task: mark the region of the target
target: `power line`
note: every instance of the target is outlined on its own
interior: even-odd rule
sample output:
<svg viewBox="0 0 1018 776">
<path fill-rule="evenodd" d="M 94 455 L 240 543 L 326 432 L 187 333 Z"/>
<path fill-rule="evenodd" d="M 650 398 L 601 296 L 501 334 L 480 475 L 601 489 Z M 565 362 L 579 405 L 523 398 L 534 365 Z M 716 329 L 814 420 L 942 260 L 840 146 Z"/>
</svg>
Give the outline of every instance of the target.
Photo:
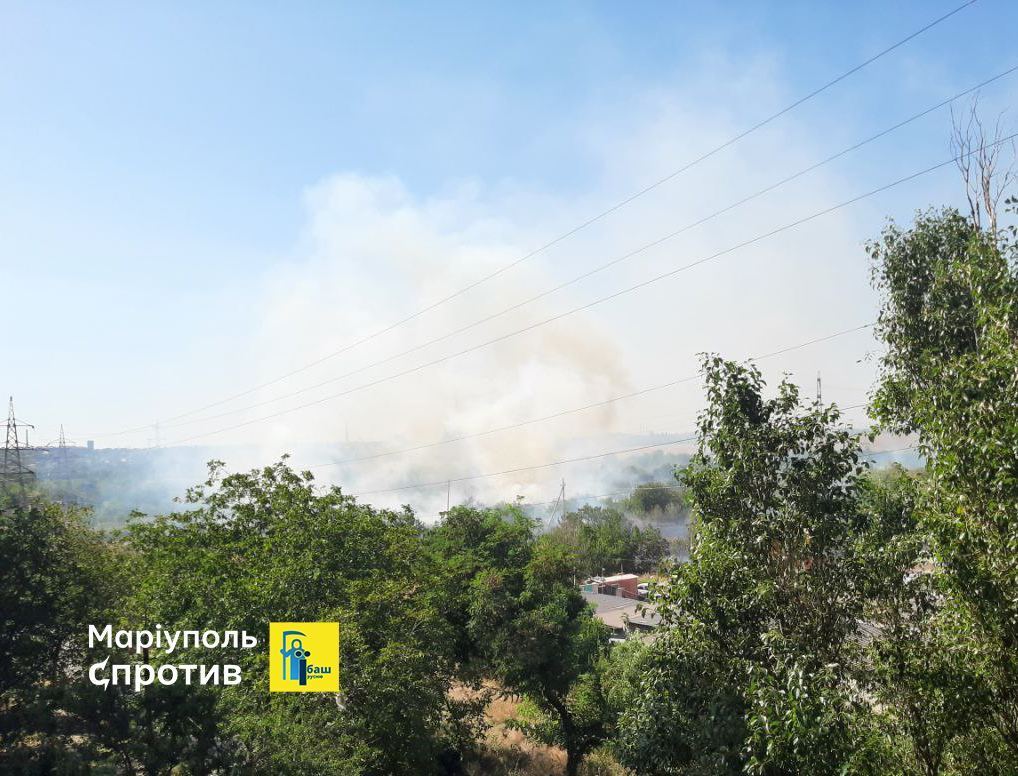
<svg viewBox="0 0 1018 776">
<path fill-rule="evenodd" d="M 559 284 L 465 325 L 389 356 L 300 389 L 245 406 L 203 417 L 168 424 L 172 428 L 206 422 L 242 413 L 295 397 L 391 362 L 439 343 L 527 306 L 654 248 L 826 165 L 917 120 L 1018 70 L 1018 65 L 1006 70 L 860 141 L 728 205 L 594 268 Z M 138 429 L 129 429 L 115 435 L 132 433 Z"/>
<path fill-rule="evenodd" d="M 207 410 L 250 394 L 300 373 L 385 334 L 458 297 L 512 269 L 614 213 L 788 113 L 824 92 L 973 4 L 977 0 L 968 0 L 836 77 L 665 176 L 637 191 L 517 259 L 391 324 L 387 325 L 305 365 L 264 383 L 217 401 L 167 419 L 173 421 Z M 148 428 L 147 424 L 131 431 Z"/>
<path fill-rule="evenodd" d="M 695 267 L 710 262 L 741 249 L 762 241 L 910 181 L 953 164 L 975 151 L 936 164 L 873 189 L 837 204 L 796 220 L 714 253 L 609 294 L 526 326 L 461 350 L 377 379 L 346 390 L 264 416 L 177 440 L 172 444 L 180 444 L 263 422 L 360 391 L 482 349 L 489 346 L 512 338 L 641 289 Z M 1018 134 L 1015 133 L 985 146 L 990 148 L 1013 140 Z"/>
<path fill-rule="evenodd" d="M 661 384 L 651 386 L 596 402 L 555 412 L 550 414 L 476 432 L 396 450 L 377 453 L 333 462 L 313 464 L 306 468 L 322 468 L 366 461 L 413 452 L 520 428 L 608 405 L 618 401 L 625 400 L 666 389 L 695 380 L 700 375 L 694 374 Z M 874 325 L 870 323 L 823 336 L 744 360 L 748 361 L 757 361 L 773 357 L 870 328 Z"/>
</svg>

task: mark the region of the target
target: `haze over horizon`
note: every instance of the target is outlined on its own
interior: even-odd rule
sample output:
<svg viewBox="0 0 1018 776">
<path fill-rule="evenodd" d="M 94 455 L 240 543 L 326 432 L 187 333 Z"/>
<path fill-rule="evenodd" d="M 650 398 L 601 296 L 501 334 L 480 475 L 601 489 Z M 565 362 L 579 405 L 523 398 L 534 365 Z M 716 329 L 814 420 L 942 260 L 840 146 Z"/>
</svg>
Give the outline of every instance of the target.
<svg viewBox="0 0 1018 776">
<path fill-rule="evenodd" d="M 702 400 L 698 380 L 497 435 L 471 435 L 693 376 L 703 350 L 743 360 L 872 322 L 876 309 L 865 249 L 889 217 L 906 222 L 918 207 L 965 204 L 959 175 L 951 166 L 609 301 L 462 355 L 455 355 L 715 253 L 950 158 L 950 114 L 945 107 L 747 204 L 492 321 L 486 318 L 696 221 L 1018 64 L 1005 58 L 1018 10 L 1003 3 L 977 2 L 762 128 L 587 228 L 418 318 L 335 357 L 328 355 L 496 271 L 705 153 L 957 6 L 949 3 L 816 8 L 811 4 L 658 7 L 638 17 L 608 5 L 532 9 L 528 15 L 464 5 L 377 10 L 219 6 L 5 6 L 0 41 L 0 99 L 19 110 L 0 127 L 0 238 L 11 319 L 2 389 L 46 442 L 64 425 L 70 439 L 106 447 L 203 444 L 251 447 L 260 462 L 349 440 L 408 447 L 464 435 L 469 439 L 343 472 L 351 491 L 504 469 L 574 456 L 590 436 L 692 429 Z M 875 342 L 865 329 L 759 362 L 771 385 L 787 372 L 809 397 L 820 371 L 826 400 L 860 406 L 874 381 Z M 993 117 L 1016 97 L 1018 77 L 1011 74 L 980 90 L 980 110 Z M 491 489 L 546 494 L 562 473 L 548 468 Z M 375 385 L 376 380 L 449 356 L 447 360 Z M 853 409 L 848 422 L 865 424 L 863 409 Z"/>
</svg>

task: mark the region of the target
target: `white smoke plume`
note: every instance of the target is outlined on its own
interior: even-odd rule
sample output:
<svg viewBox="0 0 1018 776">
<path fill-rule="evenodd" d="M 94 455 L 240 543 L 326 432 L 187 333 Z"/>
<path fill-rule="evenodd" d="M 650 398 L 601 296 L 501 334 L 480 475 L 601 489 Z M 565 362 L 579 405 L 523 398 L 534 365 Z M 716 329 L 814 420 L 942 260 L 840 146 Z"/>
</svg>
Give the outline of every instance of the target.
<svg viewBox="0 0 1018 776">
<path fill-rule="evenodd" d="M 862 138 L 863 130 L 830 123 L 822 113 L 782 119 L 563 242 L 405 325 L 258 392 L 188 419 L 188 424 L 165 432 L 171 442 L 236 445 L 223 454 L 232 469 L 263 464 L 288 451 L 299 468 L 456 437 L 607 399 L 637 389 L 695 375 L 698 352 L 713 351 L 740 360 L 868 322 L 875 311 L 862 242 L 878 233 L 888 200 L 868 201 L 726 255 L 639 291 L 470 353 L 337 399 L 330 396 L 484 342 L 727 248 L 915 170 L 910 160 L 885 164 L 874 181 L 857 176 L 857 159 L 847 158 L 539 301 L 381 366 L 364 367 L 496 312 L 705 216 Z M 765 68 L 718 80 L 726 89 L 707 110 L 695 82 L 647 94 L 625 120 L 605 116 L 596 133 L 577 127 L 571 140 L 589 160 L 591 173 L 580 194 L 549 193 L 538 183 L 455 181 L 436 192 L 422 193 L 395 175 L 335 173 L 307 189 L 305 226 L 288 259 L 279 262 L 249 299 L 260 322 L 252 339 L 237 346 L 250 355 L 250 373 L 236 376 L 237 388 L 271 380 L 341 348 L 485 276 L 735 134 L 786 97 Z M 312 469 L 321 478 L 357 493 L 517 468 L 670 438 L 692 430 L 702 399 L 696 379 L 676 388 L 524 428 L 358 463 Z M 825 400 L 861 404 L 873 379 L 870 334 L 865 332 L 760 363 L 772 384 L 789 372 L 811 395 L 818 370 L 823 373 Z M 632 459 L 622 457 L 454 484 L 451 499 L 493 501 L 522 495 L 533 502 L 554 498 L 563 476 L 573 494 L 614 491 Z M 387 505 L 410 503 L 427 515 L 445 507 L 446 487 L 372 494 L 364 500 Z M 270 403 L 221 418 L 214 415 L 261 402 Z M 898 194 L 911 213 L 915 189 Z M 331 382 L 292 397 L 275 399 L 323 381 Z M 866 153 L 885 156 L 889 147 L 878 144 Z M 283 412 L 322 399 L 312 407 Z"/>
<path fill-rule="evenodd" d="M 510 225 L 496 214 L 498 203 L 483 204 L 468 186 L 427 201 L 417 201 L 396 178 L 344 174 L 326 180 L 308 193 L 309 224 L 304 247 L 307 257 L 276 270 L 268 285 L 260 351 L 271 368 L 307 363 L 411 313 L 515 260 L 524 251 Z M 300 453 L 297 465 L 309 460 L 309 448 L 341 459 L 359 452 L 382 451 L 469 434 L 624 393 L 631 388 L 618 340 L 592 315 L 579 314 L 454 359 L 269 422 L 260 448 L 265 455 L 287 448 Z M 561 441 L 612 428 L 616 410 L 611 406 L 516 431 L 448 444 L 438 448 L 320 471 L 322 476 L 355 492 L 509 468 L 557 458 L 571 448 Z M 479 319 L 555 283 L 539 261 L 532 261 L 386 335 L 334 358 L 294 380 L 273 387 L 267 394 L 285 393 L 289 385 L 311 384 L 374 362 Z M 555 305 L 542 301 L 404 357 L 271 407 L 287 407 L 327 396 L 457 351 L 554 314 L 563 305 L 561 294 Z M 548 482 L 546 472 L 480 486 L 457 487 L 457 496 L 512 494 L 527 485 Z M 447 498 L 443 487 L 440 495 L 425 500 L 436 503 Z M 371 499 L 391 503 L 407 496 Z"/>
</svg>

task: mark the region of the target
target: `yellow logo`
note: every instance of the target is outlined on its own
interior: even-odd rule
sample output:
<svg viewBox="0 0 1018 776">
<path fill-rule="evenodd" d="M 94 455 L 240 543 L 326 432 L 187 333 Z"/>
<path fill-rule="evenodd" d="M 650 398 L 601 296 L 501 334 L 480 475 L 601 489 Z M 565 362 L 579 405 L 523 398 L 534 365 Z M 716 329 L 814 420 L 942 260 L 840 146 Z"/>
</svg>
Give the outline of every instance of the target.
<svg viewBox="0 0 1018 776">
<path fill-rule="evenodd" d="M 270 692 L 339 692 L 339 624 L 335 622 L 320 623 L 269 623 L 269 642 Z"/>
</svg>

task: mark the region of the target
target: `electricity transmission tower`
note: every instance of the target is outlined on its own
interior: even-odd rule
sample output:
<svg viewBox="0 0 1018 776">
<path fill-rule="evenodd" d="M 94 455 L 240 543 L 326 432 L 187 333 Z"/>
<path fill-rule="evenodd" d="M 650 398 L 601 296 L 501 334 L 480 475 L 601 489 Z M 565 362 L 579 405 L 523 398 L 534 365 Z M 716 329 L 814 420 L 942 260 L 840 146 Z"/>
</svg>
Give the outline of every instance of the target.
<svg viewBox="0 0 1018 776">
<path fill-rule="evenodd" d="M 68 499 L 66 495 L 69 492 L 71 475 L 68 458 L 67 441 L 63 425 L 61 423 L 58 441 L 58 460 L 59 474 L 65 495 L 62 499 L 62 503 L 66 503 Z"/>
<path fill-rule="evenodd" d="M 20 490 L 22 498 L 27 494 L 27 487 L 35 478 L 35 472 L 27 467 L 22 459 L 22 452 L 29 449 L 27 430 L 35 427 L 30 424 L 17 421 L 14 410 L 13 397 L 9 397 L 9 405 L 8 418 L 6 424 L 6 438 L 0 470 L 0 486 L 8 487 L 17 486 Z M 24 430 L 25 445 L 21 446 L 21 429 Z"/>
</svg>

